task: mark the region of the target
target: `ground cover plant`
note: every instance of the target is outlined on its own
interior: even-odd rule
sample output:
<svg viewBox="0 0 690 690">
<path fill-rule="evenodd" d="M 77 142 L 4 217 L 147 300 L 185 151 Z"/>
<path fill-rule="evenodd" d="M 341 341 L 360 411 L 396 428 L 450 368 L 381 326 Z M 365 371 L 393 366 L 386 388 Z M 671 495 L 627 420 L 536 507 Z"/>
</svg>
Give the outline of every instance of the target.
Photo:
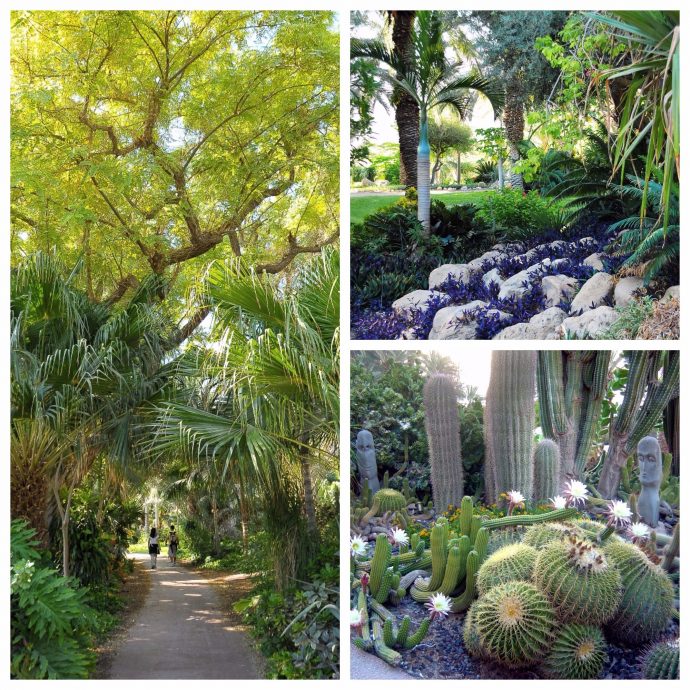
<svg viewBox="0 0 690 690">
<path fill-rule="evenodd" d="M 482 474 L 482 484 L 469 496 L 466 455 L 476 456 L 474 446 L 463 447 L 462 372 L 468 365 L 460 358 L 460 377 L 455 362 L 437 354 L 364 352 L 353 355 L 353 394 L 370 407 L 353 406 L 351 418 L 355 452 L 352 474 L 350 562 L 351 602 L 351 640 L 356 647 L 418 678 L 633 679 L 678 676 L 680 510 L 673 467 L 677 453 L 665 418 L 672 413 L 678 393 L 678 353 L 655 351 L 503 351 L 492 351 L 479 403 L 483 410 L 483 457 L 473 472 Z M 390 472 L 389 448 L 396 437 L 419 439 L 420 426 L 426 433 L 430 489 L 417 489 L 407 474 L 409 453 L 394 477 Z M 404 416 L 403 402 L 414 401 L 408 383 L 423 380 L 423 414 Z M 368 678 L 364 657 L 353 656 L 353 672 L 357 678 Z"/>
</svg>

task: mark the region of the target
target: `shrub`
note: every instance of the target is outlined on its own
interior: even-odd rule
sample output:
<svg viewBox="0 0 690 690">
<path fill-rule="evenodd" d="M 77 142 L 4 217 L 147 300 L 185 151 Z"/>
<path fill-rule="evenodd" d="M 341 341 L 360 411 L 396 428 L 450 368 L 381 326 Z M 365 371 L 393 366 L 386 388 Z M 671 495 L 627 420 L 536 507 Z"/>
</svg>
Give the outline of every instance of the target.
<svg viewBox="0 0 690 690">
<path fill-rule="evenodd" d="M 477 203 L 478 209 L 476 217 L 495 232 L 503 233 L 509 239 L 520 239 L 526 236 L 531 236 L 551 227 L 556 223 L 552 204 L 535 192 L 529 192 L 525 194 L 519 190 L 506 189 L 499 191 L 486 193 Z"/>
<path fill-rule="evenodd" d="M 95 660 L 95 655 L 89 649 L 96 622 L 94 611 L 86 604 L 86 591 L 78 588 L 75 579 L 61 577 L 57 571 L 48 565 L 46 557 L 37 550 L 36 532 L 23 521 L 13 521 L 11 527 L 11 677 L 23 679 L 51 679 L 86 678 Z"/>
</svg>

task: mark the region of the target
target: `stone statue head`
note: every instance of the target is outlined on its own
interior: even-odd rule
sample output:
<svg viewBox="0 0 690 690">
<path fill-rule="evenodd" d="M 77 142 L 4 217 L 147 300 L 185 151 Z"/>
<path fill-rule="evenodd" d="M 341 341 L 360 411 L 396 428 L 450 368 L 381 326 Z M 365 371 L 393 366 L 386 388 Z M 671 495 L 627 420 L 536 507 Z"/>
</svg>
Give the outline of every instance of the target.
<svg viewBox="0 0 690 690">
<path fill-rule="evenodd" d="M 659 487 L 661 483 L 663 471 L 663 466 L 661 450 L 658 440 L 651 436 L 646 436 L 641 439 L 637 447 L 637 456 L 639 468 L 639 475 L 641 486 Z"/>
<path fill-rule="evenodd" d="M 357 463 L 360 476 L 360 480 L 363 484 L 365 478 L 368 482 L 368 486 L 373 490 L 378 490 L 380 487 L 378 477 L 376 459 L 373 436 L 368 430 L 362 430 L 358 433 L 355 446 L 357 454 Z"/>
</svg>

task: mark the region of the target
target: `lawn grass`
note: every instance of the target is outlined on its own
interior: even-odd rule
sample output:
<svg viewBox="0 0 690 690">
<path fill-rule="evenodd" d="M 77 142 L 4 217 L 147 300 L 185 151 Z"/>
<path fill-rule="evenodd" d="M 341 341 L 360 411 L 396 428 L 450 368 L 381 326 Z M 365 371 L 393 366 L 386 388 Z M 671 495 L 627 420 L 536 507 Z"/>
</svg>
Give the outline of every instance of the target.
<svg viewBox="0 0 690 690">
<path fill-rule="evenodd" d="M 366 195 L 352 194 L 350 203 L 351 224 L 362 222 L 365 217 L 378 210 L 396 202 L 402 196 L 402 192 L 398 194 Z M 447 205 L 452 206 L 461 203 L 474 203 L 486 192 L 482 191 L 475 191 L 471 192 L 432 192 L 432 198 L 439 198 Z"/>
</svg>

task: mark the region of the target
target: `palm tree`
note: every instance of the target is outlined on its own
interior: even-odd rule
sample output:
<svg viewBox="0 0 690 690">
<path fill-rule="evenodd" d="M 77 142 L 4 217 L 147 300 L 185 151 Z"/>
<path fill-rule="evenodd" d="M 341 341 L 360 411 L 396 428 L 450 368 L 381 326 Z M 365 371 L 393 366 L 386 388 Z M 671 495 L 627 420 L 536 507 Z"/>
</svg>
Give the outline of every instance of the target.
<svg viewBox="0 0 690 690">
<path fill-rule="evenodd" d="M 451 107 L 462 119 L 468 114 L 472 102 L 471 91 L 480 92 L 489 99 L 495 112 L 502 106 L 503 100 L 501 90 L 496 82 L 482 77 L 475 73 L 458 75 L 459 64 L 451 63 L 446 59 L 443 38 L 443 27 L 439 13 L 431 11 L 417 12 L 415 25 L 410 36 L 414 61 L 403 61 L 380 40 L 353 40 L 351 44 L 351 58 L 367 57 L 383 64 L 380 73 L 381 77 L 413 98 L 419 108 L 420 117 L 417 159 L 418 218 L 428 233 L 430 226 L 430 151 L 428 137 L 428 114 L 436 108 Z"/>
</svg>

